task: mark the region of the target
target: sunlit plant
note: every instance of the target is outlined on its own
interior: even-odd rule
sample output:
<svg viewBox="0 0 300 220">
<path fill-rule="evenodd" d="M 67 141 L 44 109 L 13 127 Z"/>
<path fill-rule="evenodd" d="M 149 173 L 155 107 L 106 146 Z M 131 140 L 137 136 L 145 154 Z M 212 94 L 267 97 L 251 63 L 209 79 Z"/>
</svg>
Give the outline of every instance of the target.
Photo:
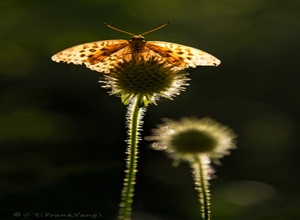
<svg viewBox="0 0 300 220">
<path fill-rule="evenodd" d="M 205 220 L 211 219 L 209 182 L 208 181 L 211 177 L 213 170 L 210 165 L 211 160 L 220 165 L 218 159 L 228 154 L 230 149 L 235 149 L 234 138 L 237 136 L 228 127 L 220 124 L 214 120 L 209 118 L 198 119 L 194 117 L 190 118 L 182 118 L 180 121 L 176 121 L 168 119 L 164 119 L 164 124 L 160 124 L 156 129 L 153 129 L 153 135 L 145 138 L 148 140 L 155 142 L 152 145 L 153 149 L 166 151 L 168 155 L 174 159 L 174 164 L 178 165 L 180 161 L 187 161 L 192 169 L 194 180 L 195 188 L 198 192 L 202 217 Z"/>
<path fill-rule="evenodd" d="M 85 64 L 88 68 L 105 74 L 101 78 L 100 82 L 104 84 L 104 88 L 110 89 L 110 94 L 121 97 L 123 104 L 128 105 L 128 110 L 126 115 L 128 132 L 127 167 L 125 172 L 124 187 L 122 191 L 122 195 L 119 213 L 119 219 L 126 220 L 130 219 L 132 208 L 135 181 L 137 169 L 137 159 L 139 135 L 142 124 L 142 118 L 147 106 L 152 103 L 156 103 L 159 98 L 166 98 L 171 99 L 183 91 L 189 79 L 184 69 L 189 67 L 204 66 L 216 66 L 220 64 L 219 60 L 213 56 L 205 52 L 195 48 L 173 43 L 157 41 L 146 41 L 142 35 L 144 35 L 166 26 L 170 22 L 140 35 L 136 35 L 113 27 L 105 23 L 105 25 L 115 30 L 128 34 L 133 37 L 129 40 L 107 40 L 88 43 L 75 46 L 62 51 L 52 56 L 52 60 L 58 62 L 62 61 L 67 63 L 80 64 Z"/>
</svg>

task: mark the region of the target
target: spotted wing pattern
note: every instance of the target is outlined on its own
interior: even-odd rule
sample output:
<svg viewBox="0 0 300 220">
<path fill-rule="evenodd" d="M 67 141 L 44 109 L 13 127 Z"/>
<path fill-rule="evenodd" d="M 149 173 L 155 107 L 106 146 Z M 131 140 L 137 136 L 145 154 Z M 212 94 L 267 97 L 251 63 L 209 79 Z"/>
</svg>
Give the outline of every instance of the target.
<svg viewBox="0 0 300 220">
<path fill-rule="evenodd" d="M 96 71 L 100 72 L 109 73 L 111 68 L 114 68 L 116 62 L 126 59 L 128 60 L 131 59 L 129 44 L 127 40 L 107 40 L 103 41 L 100 41 L 82 44 L 64 50 L 52 56 L 52 60 L 58 62 L 72 63 L 78 65 L 85 64 L 89 68 Z"/>
<path fill-rule="evenodd" d="M 153 57 L 161 58 L 163 60 L 179 68 L 184 68 L 200 66 L 217 66 L 221 63 L 217 58 L 205 52 L 198 49 L 178 44 L 158 41 L 152 41 L 146 42 L 143 48 L 139 48 L 138 52 L 132 52 L 132 45 L 126 40 L 107 40 L 103 41 L 100 41 L 82 44 L 64 50 L 52 56 L 52 60 L 58 62 L 62 61 L 68 63 L 79 65 L 84 63 L 87 67 L 98 72 L 109 73 L 111 69 L 116 67 L 116 63 L 131 60 L 133 56 L 136 58 L 143 58 L 144 60 L 148 60 Z"/>
<path fill-rule="evenodd" d="M 217 66 L 222 62 L 215 57 L 201 50 L 194 48 L 178 44 L 166 42 L 156 41 L 148 41 L 145 46 L 159 55 L 164 59 L 169 62 L 179 67 L 184 68 L 200 66 Z"/>
</svg>

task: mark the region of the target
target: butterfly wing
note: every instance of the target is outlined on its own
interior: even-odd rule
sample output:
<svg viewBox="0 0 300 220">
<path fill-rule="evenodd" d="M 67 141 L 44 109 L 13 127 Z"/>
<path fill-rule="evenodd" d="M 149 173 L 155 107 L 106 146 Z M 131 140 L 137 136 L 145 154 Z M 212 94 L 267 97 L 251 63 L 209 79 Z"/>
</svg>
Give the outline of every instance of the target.
<svg viewBox="0 0 300 220">
<path fill-rule="evenodd" d="M 190 67 L 203 66 L 217 66 L 221 63 L 220 60 L 213 56 L 201 50 L 194 48 L 178 44 L 166 42 L 158 41 L 148 41 L 145 46 L 151 50 L 158 54 L 164 59 L 176 66 L 184 68 Z"/>
<path fill-rule="evenodd" d="M 129 44 L 127 40 L 104 40 L 106 41 L 101 41 L 82 44 L 64 50 L 52 56 L 52 60 L 58 62 L 63 61 L 61 62 L 72 63 L 78 65 L 85 64 L 89 68 L 96 71 L 100 72 L 109 73 L 111 68 L 113 68 L 115 62 L 125 59 L 122 55 L 128 54 L 127 50 Z"/>
</svg>

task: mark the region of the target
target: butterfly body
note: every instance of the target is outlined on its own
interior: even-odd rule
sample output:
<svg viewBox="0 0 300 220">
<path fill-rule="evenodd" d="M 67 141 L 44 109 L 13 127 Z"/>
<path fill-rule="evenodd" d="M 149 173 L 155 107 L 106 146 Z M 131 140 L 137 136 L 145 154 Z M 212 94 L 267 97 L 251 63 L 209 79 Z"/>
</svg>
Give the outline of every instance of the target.
<svg viewBox="0 0 300 220">
<path fill-rule="evenodd" d="M 52 60 L 58 62 L 62 61 L 67 63 L 71 63 L 79 65 L 84 63 L 89 68 L 98 72 L 109 73 L 111 68 L 115 68 L 117 62 L 129 61 L 132 59 L 141 59 L 148 60 L 155 57 L 161 59 L 166 62 L 179 68 L 184 68 L 200 66 L 217 66 L 221 63 L 217 58 L 201 50 L 183 45 L 173 43 L 158 41 L 146 41 L 142 35 L 135 35 L 129 40 L 106 40 L 82 44 L 64 50 L 52 56 Z"/>
</svg>

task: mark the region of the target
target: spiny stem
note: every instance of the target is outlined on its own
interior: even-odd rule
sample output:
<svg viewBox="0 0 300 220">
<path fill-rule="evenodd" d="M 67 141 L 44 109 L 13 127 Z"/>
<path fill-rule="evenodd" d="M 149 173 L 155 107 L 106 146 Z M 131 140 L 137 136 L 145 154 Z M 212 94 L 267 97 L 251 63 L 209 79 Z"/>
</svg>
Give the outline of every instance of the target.
<svg viewBox="0 0 300 220">
<path fill-rule="evenodd" d="M 210 220 L 211 218 L 210 205 L 210 194 L 209 185 L 208 181 L 210 172 L 209 161 L 210 163 L 209 158 L 205 155 L 201 155 L 199 156 L 195 156 L 195 160 L 194 161 L 191 165 L 193 170 L 195 184 L 196 188 L 195 188 L 199 193 L 199 199 L 201 206 L 201 212 L 203 220 Z"/>
<path fill-rule="evenodd" d="M 126 153 L 128 154 L 126 162 L 126 167 L 125 175 L 124 184 L 121 196 L 121 200 L 118 219 L 123 220 L 131 220 L 131 214 L 134 191 L 134 187 L 135 183 L 137 169 L 138 139 L 139 141 L 138 133 L 141 122 L 142 117 L 143 109 L 140 105 L 143 97 L 138 95 L 130 104 L 128 108 L 127 117 L 127 125 L 129 130 L 128 133 L 128 147 Z"/>
</svg>

